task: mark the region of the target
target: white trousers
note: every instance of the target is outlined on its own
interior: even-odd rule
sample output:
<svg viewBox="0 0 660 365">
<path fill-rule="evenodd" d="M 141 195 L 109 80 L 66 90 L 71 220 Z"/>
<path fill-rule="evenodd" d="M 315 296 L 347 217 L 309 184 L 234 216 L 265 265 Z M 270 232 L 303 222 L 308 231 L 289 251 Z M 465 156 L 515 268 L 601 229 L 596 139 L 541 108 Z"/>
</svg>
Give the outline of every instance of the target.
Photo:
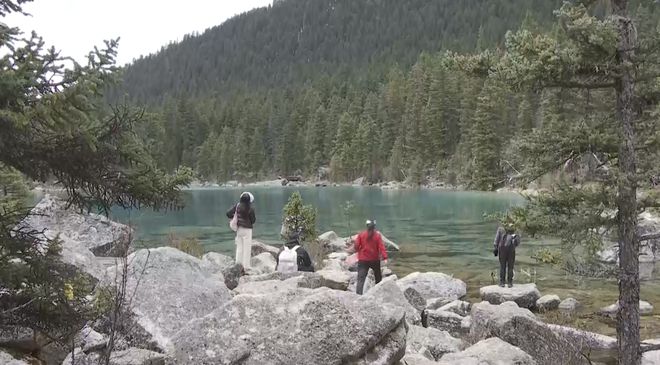
<svg viewBox="0 0 660 365">
<path fill-rule="evenodd" d="M 252 229 L 245 228 L 239 227 L 236 233 L 235 243 L 236 245 L 236 255 L 235 262 L 242 264 L 245 269 L 249 269 L 251 260 L 252 234 Z"/>
</svg>

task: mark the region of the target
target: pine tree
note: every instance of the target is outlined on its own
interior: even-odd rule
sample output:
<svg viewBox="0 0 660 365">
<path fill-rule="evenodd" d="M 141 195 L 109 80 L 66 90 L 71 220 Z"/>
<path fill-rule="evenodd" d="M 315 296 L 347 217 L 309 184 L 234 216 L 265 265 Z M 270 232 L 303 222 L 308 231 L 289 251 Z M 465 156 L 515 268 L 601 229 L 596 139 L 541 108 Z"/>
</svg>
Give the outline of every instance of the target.
<svg viewBox="0 0 660 365">
<path fill-rule="evenodd" d="M 501 99 L 499 96 L 501 89 L 495 85 L 495 81 L 487 81 L 479 96 L 473 122 L 470 133 L 470 143 L 474 162 L 472 174 L 472 180 L 475 186 L 481 190 L 493 190 L 501 183 L 502 175 L 499 163 L 500 148 L 501 144 L 498 135 L 497 128 L 500 124 L 501 108 Z"/>
</svg>

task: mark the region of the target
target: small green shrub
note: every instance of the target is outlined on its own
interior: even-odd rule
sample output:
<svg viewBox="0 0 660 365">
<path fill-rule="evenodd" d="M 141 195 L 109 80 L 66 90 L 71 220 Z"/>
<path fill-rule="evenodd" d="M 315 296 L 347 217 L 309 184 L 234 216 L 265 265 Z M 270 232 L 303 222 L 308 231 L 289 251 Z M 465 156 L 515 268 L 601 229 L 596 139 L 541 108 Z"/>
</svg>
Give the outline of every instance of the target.
<svg viewBox="0 0 660 365">
<path fill-rule="evenodd" d="M 175 248 L 183 252 L 195 257 L 200 258 L 204 255 L 204 249 L 203 247 L 197 238 L 193 236 L 180 238 L 174 233 L 170 233 L 167 238 L 168 242 L 168 246 Z"/>
</svg>

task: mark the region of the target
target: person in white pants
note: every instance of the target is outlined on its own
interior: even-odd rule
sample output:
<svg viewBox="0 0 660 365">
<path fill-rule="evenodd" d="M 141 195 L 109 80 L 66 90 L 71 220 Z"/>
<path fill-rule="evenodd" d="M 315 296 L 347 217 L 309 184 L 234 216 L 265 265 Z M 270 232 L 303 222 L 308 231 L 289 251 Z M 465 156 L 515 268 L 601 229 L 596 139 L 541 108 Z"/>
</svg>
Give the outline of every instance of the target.
<svg viewBox="0 0 660 365">
<path fill-rule="evenodd" d="M 227 211 L 227 218 L 232 219 L 236 213 L 238 215 L 237 222 L 238 228 L 235 239 L 236 249 L 236 263 L 240 263 L 245 270 L 249 269 L 251 264 L 252 231 L 256 218 L 255 210 L 253 206 L 254 201 L 254 197 L 250 192 L 245 192 L 241 194 L 239 203 L 236 204 Z"/>
</svg>

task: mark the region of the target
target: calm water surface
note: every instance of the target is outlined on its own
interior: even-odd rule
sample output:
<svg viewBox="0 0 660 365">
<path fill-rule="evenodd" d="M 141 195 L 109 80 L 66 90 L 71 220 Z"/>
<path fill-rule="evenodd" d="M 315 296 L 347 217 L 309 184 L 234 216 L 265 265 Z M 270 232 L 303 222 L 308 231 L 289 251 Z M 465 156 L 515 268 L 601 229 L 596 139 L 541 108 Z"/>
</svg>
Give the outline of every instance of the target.
<svg viewBox="0 0 660 365">
<path fill-rule="evenodd" d="M 497 224 L 484 220 L 484 214 L 505 211 L 512 206 L 524 204 L 524 200 L 515 194 L 437 191 L 390 191 L 371 188 L 249 188 L 255 196 L 257 219 L 254 234 L 256 239 L 273 244 L 278 243 L 282 209 L 291 193 L 299 190 L 306 203 L 314 205 L 318 211 L 318 232 L 332 230 L 345 237 L 349 231 L 348 224 L 342 205 L 350 199 L 355 205 L 350 221 L 352 233 L 363 227 L 365 219 L 372 217 L 378 221 L 379 230 L 401 246 L 401 252 L 394 254 L 389 264 L 400 277 L 415 271 L 437 271 L 451 274 L 467 282 L 470 299 L 477 300 L 479 287 L 493 283 L 492 275 L 497 275 L 498 263 L 492 252 L 492 242 Z M 142 247 L 162 246 L 170 232 L 182 236 L 196 236 L 204 245 L 206 250 L 233 255 L 233 234 L 228 227 L 225 213 L 244 189 L 219 189 L 185 191 L 186 208 L 175 212 L 134 211 L 114 211 L 112 218 L 135 226 Z M 517 254 L 516 270 L 517 282 L 536 282 L 542 294 L 556 294 L 563 298 L 571 296 L 583 303 L 585 314 L 615 302 L 618 294 L 616 281 L 576 279 L 565 275 L 561 270 L 545 265 L 539 265 L 530 257 L 534 249 L 545 246 L 557 246 L 556 242 L 549 240 L 534 240 L 524 237 Z M 657 306 L 656 312 L 660 313 L 660 267 L 646 269 L 649 280 L 642 282 L 642 298 Z M 642 331 L 645 337 L 660 337 L 660 316 L 644 318 Z M 600 322 L 598 328 L 590 328 L 603 333 L 614 334 L 614 328 Z"/>
</svg>

